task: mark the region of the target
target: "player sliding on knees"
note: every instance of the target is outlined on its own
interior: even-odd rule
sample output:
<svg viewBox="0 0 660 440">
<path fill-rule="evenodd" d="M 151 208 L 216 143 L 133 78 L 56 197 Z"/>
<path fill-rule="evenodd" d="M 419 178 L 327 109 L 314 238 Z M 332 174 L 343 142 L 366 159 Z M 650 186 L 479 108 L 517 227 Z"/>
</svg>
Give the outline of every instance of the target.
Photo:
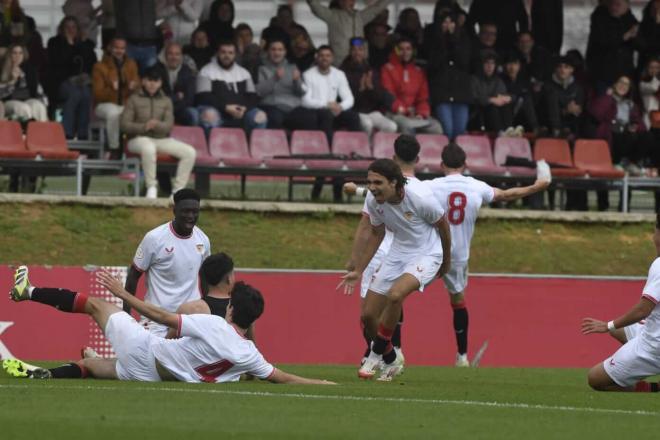
<svg viewBox="0 0 660 440">
<path fill-rule="evenodd" d="M 656 258 L 651 265 L 641 298 L 630 310 L 621 316 L 608 322 L 590 318 L 583 319 L 581 327 L 583 334 L 602 333 L 608 332 L 623 344 L 613 355 L 590 369 L 587 376 L 589 385 L 596 391 L 624 391 L 655 392 L 659 390 L 659 383 L 642 381 L 648 377 L 660 374 L 660 308 L 658 304 L 660 300 L 660 215 L 657 215 L 653 241 L 656 251 Z"/>
<path fill-rule="evenodd" d="M 365 301 L 362 317 L 364 325 L 375 336 L 371 352 L 358 371 L 358 376 L 365 379 L 373 378 L 382 360 L 383 364 L 379 380 L 389 381 L 401 371 L 402 366 L 391 343 L 391 338 L 400 317 L 403 302 L 410 293 L 421 290 L 438 276 L 442 276 L 449 271 L 451 242 L 449 228 L 444 212 L 427 188 L 414 181 L 408 183 L 399 166 L 391 159 L 378 159 L 369 165 L 367 180 L 368 185 L 367 206 L 371 227 L 371 233 L 365 245 L 354 258 L 355 269 L 343 276 L 338 288 L 343 286 L 346 293 L 351 292 L 384 238 L 386 227 L 394 233 L 392 245 L 380 268 L 373 277 Z"/>
<path fill-rule="evenodd" d="M 99 281 L 115 295 L 144 316 L 169 328 L 175 328 L 180 339 L 168 340 L 150 333 L 128 314 L 114 305 L 101 299 L 64 289 L 33 287 L 28 280 L 28 267 L 22 266 L 15 271 L 15 283 L 10 293 L 10 298 L 17 302 L 29 300 L 52 306 L 63 312 L 83 313 L 91 316 L 104 333 L 117 355 L 116 359 L 87 358 L 78 362 L 51 369 L 34 367 L 15 359 L 3 360 L 3 367 L 7 373 L 15 377 L 48 378 L 82 378 L 87 376 L 102 379 L 112 379 L 156 382 L 167 380 L 176 380 L 186 382 L 236 382 L 244 372 L 277 383 L 304 384 L 332 384 L 327 381 L 305 378 L 286 373 L 274 367 L 266 361 L 251 341 L 244 338 L 247 328 L 263 313 L 264 301 L 259 291 L 245 284 L 235 285 L 225 319 L 214 315 L 182 315 L 169 312 L 157 306 L 143 302 L 126 291 L 119 280 L 104 272 L 97 274 Z"/>
</svg>

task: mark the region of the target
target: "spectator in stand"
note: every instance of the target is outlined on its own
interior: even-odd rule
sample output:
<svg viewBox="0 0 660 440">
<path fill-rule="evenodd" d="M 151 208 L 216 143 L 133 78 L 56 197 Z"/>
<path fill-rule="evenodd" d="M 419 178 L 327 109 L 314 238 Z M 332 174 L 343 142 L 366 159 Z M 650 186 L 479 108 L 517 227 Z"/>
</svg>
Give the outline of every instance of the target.
<svg viewBox="0 0 660 440">
<path fill-rule="evenodd" d="M 660 0 L 650 0 L 644 8 L 640 30 L 640 34 L 643 44 L 643 49 L 640 54 L 638 66 L 645 66 L 650 58 L 660 56 Z"/>
<path fill-rule="evenodd" d="M 654 124 L 651 118 L 651 112 L 660 110 L 660 57 L 650 58 L 641 76 L 639 89 L 644 111 L 644 121 L 647 128 L 660 129 L 660 117 Z"/>
<path fill-rule="evenodd" d="M 366 35 L 369 50 L 368 59 L 372 68 L 379 70 L 387 63 L 392 50 L 388 40 L 390 36 L 389 31 L 390 27 L 385 24 L 377 24 L 370 27 L 369 31 Z"/>
<path fill-rule="evenodd" d="M 249 71 L 255 81 L 256 81 L 257 73 L 259 66 L 261 63 L 261 50 L 260 46 L 253 42 L 254 37 L 252 29 L 247 23 L 240 23 L 236 26 L 235 35 L 237 46 L 237 58 L 236 62 Z"/>
<path fill-rule="evenodd" d="M 351 40 L 349 57 L 341 64 L 341 70 L 346 74 L 355 102 L 354 108 L 359 114 L 362 130 L 371 136 L 374 130 L 388 132 L 396 132 L 397 128 L 396 123 L 384 115 L 383 111 L 391 106 L 392 97 L 382 88 L 379 80 L 380 72 L 373 69 L 367 61 L 367 55 L 366 40 L 357 36 Z"/>
<path fill-rule="evenodd" d="M 536 45 L 534 38 L 530 32 L 524 31 L 517 36 L 516 49 L 521 60 L 521 75 L 529 80 L 534 87 L 535 93 L 541 90 L 543 82 L 549 80 L 553 73 L 552 64 L 552 55 L 543 47 Z"/>
<path fill-rule="evenodd" d="M 473 42 L 471 46 L 471 72 L 476 74 L 482 70 L 482 54 L 485 52 L 497 52 L 496 45 L 498 38 L 498 29 L 496 24 L 491 22 L 484 22 L 479 25 L 479 32 L 477 38 Z"/>
<path fill-rule="evenodd" d="M 319 0 L 307 0 L 313 14 L 326 23 L 328 28 L 328 38 L 329 46 L 333 49 L 335 63 L 338 65 L 348 56 L 349 50 L 349 40 L 354 37 L 363 37 L 364 26 L 379 14 L 384 9 L 389 5 L 390 0 L 377 0 L 360 11 L 355 9 L 356 0 L 336 0 L 336 8 L 323 6 Z"/>
<path fill-rule="evenodd" d="M 382 84 L 386 91 L 392 95 L 394 99 L 390 109 L 391 113 L 389 117 L 396 122 L 400 132 L 413 135 L 417 132 L 442 134 L 442 125 L 430 116 L 429 91 L 426 75 L 422 69 L 415 65 L 413 42 L 404 38 L 397 43 L 395 51 L 391 54 L 390 61 L 381 68 L 381 78 Z"/>
<path fill-rule="evenodd" d="M 389 21 L 389 8 L 385 8 L 369 22 L 365 26 L 363 30 L 365 39 L 369 40 L 370 37 L 373 32 L 375 26 L 384 25 L 386 28 L 386 32 L 388 33 L 392 30 L 388 23 Z"/>
<path fill-rule="evenodd" d="M 4 108 L 8 117 L 22 121 L 36 120 L 41 121 L 48 121 L 47 110 L 39 91 L 39 83 L 36 69 L 28 61 L 28 54 L 24 46 L 13 44 L 5 57 L 0 75 L 0 98 L 4 103 Z"/>
<path fill-rule="evenodd" d="M 256 88 L 257 93 L 261 99 L 260 106 L 267 114 L 268 128 L 277 129 L 285 128 L 291 130 L 299 129 L 312 130 L 317 129 L 316 119 L 312 113 L 302 107 L 302 97 L 305 92 L 301 74 L 297 67 L 286 60 L 286 48 L 284 39 L 273 38 L 266 43 L 266 50 L 267 56 L 263 65 L 259 66 L 258 77 Z"/>
<path fill-rule="evenodd" d="M 203 28 L 198 28 L 191 34 L 190 43 L 183 48 L 183 53 L 193 59 L 196 65 L 197 71 L 201 70 L 206 64 L 208 64 L 213 57 L 215 52 L 209 43 L 208 36 Z"/>
<path fill-rule="evenodd" d="M 261 37 L 262 45 L 273 40 L 277 40 L 284 41 L 287 51 L 290 50 L 291 39 L 293 35 L 295 27 L 299 25 L 294 20 L 292 7 L 288 4 L 280 4 L 277 9 L 276 16 L 272 17 L 269 26 L 262 31 Z"/>
<path fill-rule="evenodd" d="M 58 103 L 62 105 L 62 122 L 67 139 L 77 138 L 81 140 L 86 140 L 88 135 L 91 101 L 91 75 L 92 69 L 97 60 L 93 42 L 81 39 L 78 23 L 75 17 L 64 17 L 58 27 L 58 33 L 48 41 L 48 85 L 47 89 L 51 105 Z"/>
<path fill-rule="evenodd" d="M 0 57 L 4 55 L 8 47 L 12 44 L 18 44 L 26 48 L 30 56 L 30 63 L 36 68 L 38 73 L 42 76 L 46 61 L 46 52 L 43 45 L 43 40 L 41 34 L 37 31 L 35 20 L 30 16 L 26 15 L 18 0 L 0 0 Z"/>
<path fill-rule="evenodd" d="M 316 50 L 310 36 L 307 31 L 303 26 L 297 26 L 294 30 L 291 39 L 291 53 L 289 59 L 289 61 L 295 64 L 302 73 L 312 67 L 315 61 L 316 54 Z"/>
<path fill-rule="evenodd" d="M 622 75 L 631 76 L 634 72 L 634 53 L 639 46 L 641 40 L 638 36 L 639 26 L 638 22 L 630 10 L 629 5 L 629 0 L 609 0 L 605 6 L 598 6 L 591 15 L 591 22 L 586 55 L 587 68 L 593 81 L 593 85 L 597 94 L 602 94 L 618 78 Z"/>
<path fill-rule="evenodd" d="M 583 88 L 575 81 L 573 59 L 564 56 L 559 58 L 550 81 L 544 83 L 542 102 L 545 125 L 553 137 L 574 137 L 581 135 L 583 109 L 585 104 L 585 94 Z"/>
<path fill-rule="evenodd" d="M 69 16 L 73 16 L 77 19 L 81 29 L 81 37 L 84 39 L 88 39 L 96 43 L 98 39 L 98 18 L 101 11 L 101 6 L 95 8 L 92 0 L 66 0 L 62 8 L 64 15 Z"/>
<path fill-rule="evenodd" d="M 181 45 L 175 42 L 168 42 L 164 48 L 165 56 L 165 62 L 157 65 L 160 69 L 162 80 L 162 91 L 172 100 L 173 108 L 174 120 L 176 124 L 194 126 L 199 125 L 199 113 L 197 109 L 194 105 L 196 80 L 195 72 L 187 65 L 183 61 L 183 55 Z"/>
<path fill-rule="evenodd" d="M 235 8 L 232 0 L 215 0 L 210 7 L 210 14 L 208 20 L 204 22 L 200 25 L 206 32 L 208 36 L 210 44 L 215 52 L 217 51 L 220 42 L 230 40 L 234 40 L 235 36 L 235 30 L 233 26 L 233 22 L 235 17 Z"/>
<path fill-rule="evenodd" d="M 232 40 L 220 42 L 216 57 L 199 72 L 196 83 L 196 105 L 201 106 L 200 113 L 200 124 L 208 134 L 213 127 L 223 126 L 232 127 L 243 127 L 248 133 L 255 128 L 267 128 L 267 118 L 266 113 L 257 107 L 258 99 L 252 77 L 248 71 L 236 63 L 236 43 Z"/>
<path fill-rule="evenodd" d="M 408 7 L 403 9 L 400 13 L 398 23 L 394 30 L 393 35 L 394 41 L 397 41 L 403 37 L 413 42 L 415 48 L 418 50 L 422 48 L 424 44 L 424 32 L 418 10 L 412 7 Z"/>
<path fill-rule="evenodd" d="M 156 25 L 157 18 L 155 0 L 114 0 L 114 7 L 116 23 L 116 34 L 126 38 L 127 44 L 127 53 L 128 57 L 136 61 L 139 68 L 140 74 L 148 68 L 157 63 L 157 46 L 162 36 L 160 31 Z"/>
<path fill-rule="evenodd" d="M 112 40 L 101 61 L 94 65 L 92 73 L 92 84 L 96 116 L 104 121 L 108 142 L 108 146 L 111 151 L 111 157 L 119 158 L 122 153 L 120 146 L 120 119 L 126 101 L 131 94 L 140 87 L 140 81 L 137 64 L 131 59 L 126 56 L 126 40 L 116 35 Z"/>
<path fill-rule="evenodd" d="M 497 44 L 496 49 L 500 52 L 509 50 L 514 46 L 516 35 L 523 30 L 528 30 L 528 17 L 522 0 L 473 0 L 471 4 L 466 25 L 470 32 L 474 32 L 475 25 L 487 22 L 493 22 L 497 28 Z"/>
<path fill-rule="evenodd" d="M 561 49 L 563 37 L 563 0 L 523 0 L 523 3 L 527 18 L 527 30 L 530 31 L 538 45 L 548 50 L 551 54 L 558 55 Z"/>
<path fill-rule="evenodd" d="M 458 26 L 456 21 L 457 17 L 446 8 L 440 14 L 436 16 L 437 22 L 427 27 L 427 38 L 434 43 L 428 45 L 428 60 L 427 69 L 431 98 L 435 115 L 440 120 L 443 130 L 450 140 L 465 132 L 469 118 L 469 106 L 472 101 L 470 90 L 470 79 L 471 41 L 464 28 Z"/>
<path fill-rule="evenodd" d="M 435 42 L 434 38 L 441 34 L 442 24 L 447 16 L 451 16 L 456 28 L 462 28 L 465 23 L 468 14 L 461 8 L 455 0 L 437 0 L 434 8 L 433 21 L 425 26 L 424 31 L 424 41 L 425 43 L 421 49 L 421 55 L 427 60 Z M 463 32 L 470 36 L 466 29 L 463 28 Z"/>
<path fill-rule="evenodd" d="M 521 61 L 518 54 L 512 50 L 504 60 L 504 70 L 501 76 L 506 88 L 507 93 L 511 98 L 513 117 L 512 125 L 521 126 L 528 132 L 537 133 L 539 128 L 538 120 L 534 104 L 533 91 L 532 82 L 521 74 Z"/>
<path fill-rule="evenodd" d="M 507 130 L 513 125 L 512 98 L 508 93 L 505 84 L 497 74 L 497 54 L 493 51 L 487 51 L 482 53 L 482 69 L 471 78 L 472 84 L 471 89 L 475 104 L 475 110 L 480 128 L 485 130 L 502 134 L 506 132 L 507 135 L 514 134 Z"/>
<path fill-rule="evenodd" d="M 101 24 L 101 46 L 106 48 L 116 33 L 116 22 L 114 10 L 114 0 L 101 0 L 101 10 L 99 19 Z"/>
<path fill-rule="evenodd" d="M 179 159 L 172 194 L 186 186 L 195 162 L 196 152 L 193 147 L 170 137 L 174 119 L 172 102 L 161 90 L 161 73 L 156 66 L 148 69 L 142 79 L 142 88 L 128 98 L 121 119 L 121 130 L 130 137 L 127 147 L 130 152 L 140 155 L 147 189 L 146 197 L 152 199 L 156 198 L 158 193 L 156 175 L 157 153 L 164 153 Z"/>
<path fill-rule="evenodd" d="M 203 0 L 156 0 L 157 17 L 162 18 L 172 34 L 172 40 L 181 45 L 187 43 L 196 27 L 197 22 L 201 15 L 203 7 Z"/>
</svg>

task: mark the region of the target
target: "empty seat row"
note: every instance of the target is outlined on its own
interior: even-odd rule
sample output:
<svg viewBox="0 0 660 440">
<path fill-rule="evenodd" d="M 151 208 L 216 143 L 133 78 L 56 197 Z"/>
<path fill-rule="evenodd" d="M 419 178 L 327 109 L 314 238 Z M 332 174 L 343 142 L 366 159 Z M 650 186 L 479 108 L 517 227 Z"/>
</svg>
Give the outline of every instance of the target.
<svg viewBox="0 0 660 440">
<path fill-rule="evenodd" d="M 79 152 L 69 150 L 63 128 L 61 124 L 54 122 L 41 122 L 33 121 L 29 123 L 27 127 L 26 135 L 24 138 L 21 126 L 17 121 L 0 121 L 0 157 L 5 158 L 15 158 L 32 159 L 39 156 L 45 159 L 57 159 L 72 160 L 78 158 Z"/>
</svg>

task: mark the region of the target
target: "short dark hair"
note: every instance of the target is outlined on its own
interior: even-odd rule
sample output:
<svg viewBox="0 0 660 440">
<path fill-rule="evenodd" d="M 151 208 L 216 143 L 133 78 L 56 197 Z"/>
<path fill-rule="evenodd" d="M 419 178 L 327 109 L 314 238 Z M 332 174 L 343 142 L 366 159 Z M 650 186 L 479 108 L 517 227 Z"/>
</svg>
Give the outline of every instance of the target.
<svg viewBox="0 0 660 440">
<path fill-rule="evenodd" d="M 321 51 L 326 50 L 327 50 L 334 54 L 334 51 L 330 45 L 325 44 L 320 46 L 319 46 L 316 51 L 316 54 L 319 54 Z"/>
<path fill-rule="evenodd" d="M 286 41 L 281 37 L 277 36 L 266 40 L 265 47 L 266 51 L 270 49 L 270 48 L 273 44 L 278 43 L 282 44 L 286 50 L 288 45 Z"/>
<path fill-rule="evenodd" d="M 242 22 L 243 23 L 239 23 L 235 28 L 235 32 L 236 34 L 241 31 L 244 30 L 249 30 L 253 35 L 253 31 L 250 25 L 246 23 Z"/>
<path fill-rule="evenodd" d="M 234 269 L 234 263 L 231 257 L 225 253 L 220 252 L 209 256 L 203 262 L 200 269 L 200 276 L 208 285 L 215 286 L 221 283 Z"/>
<path fill-rule="evenodd" d="M 457 169 L 465 166 L 466 158 L 466 154 L 464 150 L 458 144 L 454 142 L 450 142 L 444 149 L 441 155 L 442 163 L 448 168 Z"/>
<path fill-rule="evenodd" d="M 183 200 L 191 199 L 199 201 L 201 200 L 200 196 L 194 189 L 188 188 L 184 188 L 174 193 L 173 198 L 175 206 L 179 202 Z"/>
<path fill-rule="evenodd" d="M 259 291 L 253 287 L 243 282 L 237 282 L 232 289 L 230 303 L 232 307 L 232 322 L 239 326 L 240 328 L 245 329 L 249 328 L 251 324 L 261 316 L 264 310 L 264 301 L 263 297 Z"/>
<path fill-rule="evenodd" d="M 403 174 L 401 169 L 397 163 L 390 159 L 377 159 L 370 164 L 368 171 L 374 172 L 383 176 L 390 182 L 396 180 L 396 189 L 401 190 L 407 182 L 406 178 Z"/>
<path fill-rule="evenodd" d="M 394 150 L 397 157 L 406 163 L 413 163 L 417 158 L 419 154 L 421 148 L 419 143 L 416 138 L 412 135 L 406 134 L 402 134 L 394 141 Z"/>
<path fill-rule="evenodd" d="M 143 79 L 145 79 L 153 81 L 162 80 L 162 72 L 158 65 L 154 65 L 150 67 L 149 67 L 142 76 Z"/>
<path fill-rule="evenodd" d="M 237 44 L 234 40 L 228 39 L 222 39 L 218 44 L 217 48 L 220 49 L 220 47 L 225 46 L 233 46 L 235 50 L 236 48 L 237 50 Z"/>
</svg>

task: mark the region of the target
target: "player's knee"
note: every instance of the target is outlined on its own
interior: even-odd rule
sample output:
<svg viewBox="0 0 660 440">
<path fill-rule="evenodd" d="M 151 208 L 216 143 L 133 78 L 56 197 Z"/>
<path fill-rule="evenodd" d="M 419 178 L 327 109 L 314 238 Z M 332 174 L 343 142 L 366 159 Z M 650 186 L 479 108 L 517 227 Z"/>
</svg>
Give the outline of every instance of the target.
<svg viewBox="0 0 660 440">
<path fill-rule="evenodd" d="M 402 305 L 406 295 L 405 293 L 397 290 L 394 290 L 389 293 L 388 297 L 388 301 L 391 305 L 395 305 L 399 306 Z"/>
<path fill-rule="evenodd" d="M 599 364 L 590 369 L 587 375 L 587 381 L 589 386 L 593 389 L 597 391 L 603 391 L 606 386 L 608 381 L 604 380 L 602 372 L 602 368 Z"/>
<path fill-rule="evenodd" d="M 461 291 L 461 293 L 453 294 L 450 295 L 450 301 L 451 307 L 455 309 L 466 308 L 466 304 L 464 295 Z"/>
</svg>

